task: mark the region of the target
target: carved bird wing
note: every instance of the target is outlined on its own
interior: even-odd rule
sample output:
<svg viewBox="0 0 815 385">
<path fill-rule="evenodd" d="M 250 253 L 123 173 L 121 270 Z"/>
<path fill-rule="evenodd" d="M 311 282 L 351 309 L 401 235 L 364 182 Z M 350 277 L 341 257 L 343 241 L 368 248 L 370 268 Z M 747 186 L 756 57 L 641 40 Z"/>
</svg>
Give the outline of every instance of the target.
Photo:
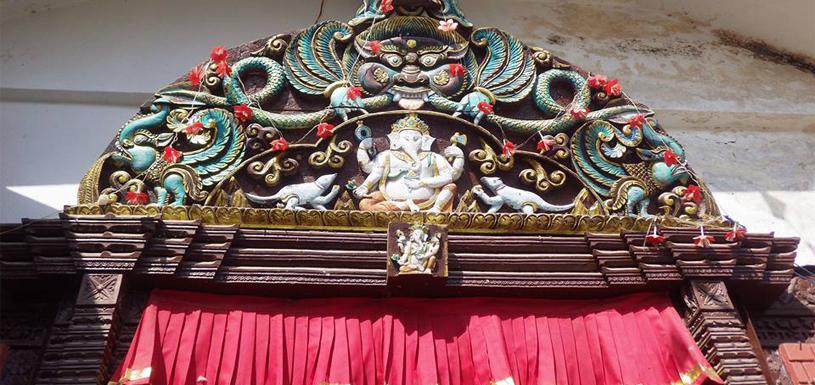
<svg viewBox="0 0 815 385">
<path fill-rule="evenodd" d="M 492 92 L 497 101 L 508 103 L 519 101 L 527 96 L 533 88 L 536 71 L 531 51 L 516 38 L 495 28 L 477 29 L 472 35 L 471 39 L 474 44 L 486 48 L 487 52 L 485 57 L 479 67 L 475 84 Z"/>
<path fill-rule="evenodd" d="M 352 36 L 352 29 L 347 25 L 337 21 L 326 21 L 309 27 L 293 38 L 285 53 L 286 71 L 286 76 L 290 84 L 299 91 L 311 95 L 322 95 L 331 84 L 346 79 L 341 64 L 337 48 L 337 42 L 347 42 Z"/>
</svg>

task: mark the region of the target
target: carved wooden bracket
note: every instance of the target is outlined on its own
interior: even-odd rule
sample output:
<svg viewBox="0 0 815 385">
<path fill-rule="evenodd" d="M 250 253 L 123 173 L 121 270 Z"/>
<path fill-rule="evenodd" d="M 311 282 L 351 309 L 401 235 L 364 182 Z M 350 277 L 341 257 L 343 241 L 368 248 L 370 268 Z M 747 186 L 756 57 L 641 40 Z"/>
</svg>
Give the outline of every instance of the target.
<svg viewBox="0 0 815 385">
<path fill-rule="evenodd" d="M 746 328 L 731 300 L 724 282 L 716 280 L 692 280 L 687 285 L 684 295 L 684 299 L 688 307 L 685 316 L 686 323 L 698 345 L 706 354 L 706 358 L 719 375 L 724 379 L 726 384 L 767 384 L 761 366 L 747 333 Z"/>
<path fill-rule="evenodd" d="M 73 304 L 65 304 L 56 317 L 45 351 L 35 384 L 71 383 L 75 385 L 84 384 L 103 384 L 106 378 L 118 329 L 118 316 L 117 312 L 123 279 L 122 274 L 85 274 L 82 279 L 76 300 Z"/>
</svg>

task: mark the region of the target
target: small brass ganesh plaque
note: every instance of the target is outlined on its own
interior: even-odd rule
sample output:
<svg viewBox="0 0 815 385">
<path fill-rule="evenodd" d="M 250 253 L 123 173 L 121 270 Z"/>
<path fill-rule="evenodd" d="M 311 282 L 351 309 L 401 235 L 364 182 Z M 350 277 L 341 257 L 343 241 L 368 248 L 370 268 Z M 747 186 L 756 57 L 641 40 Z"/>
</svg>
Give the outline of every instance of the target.
<svg viewBox="0 0 815 385">
<path fill-rule="evenodd" d="M 422 224 L 413 224 L 401 222 L 390 222 L 388 230 L 387 258 L 389 276 L 393 277 L 405 275 L 427 275 L 435 277 L 447 277 L 447 241 L 448 235 L 446 226 Z"/>
</svg>

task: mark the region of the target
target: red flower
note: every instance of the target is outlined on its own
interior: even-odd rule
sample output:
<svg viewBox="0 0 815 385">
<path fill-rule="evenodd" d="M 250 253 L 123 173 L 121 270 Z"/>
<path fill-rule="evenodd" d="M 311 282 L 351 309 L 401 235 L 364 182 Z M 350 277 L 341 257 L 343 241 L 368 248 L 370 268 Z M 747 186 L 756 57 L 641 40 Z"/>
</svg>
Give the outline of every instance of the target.
<svg viewBox="0 0 815 385">
<path fill-rule="evenodd" d="M 684 199 L 692 201 L 696 203 L 700 202 L 702 198 L 702 193 L 699 186 L 691 184 L 686 189 L 683 195 Z"/>
<path fill-rule="evenodd" d="M 486 115 L 492 114 L 493 112 L 493 106 L 489 103 L 484 101 L 477 103 L 477 108 L 478 110 Z"/>
<path fill-rule="evenodd" d="M 203 66 L 199 64 L 199 65 L 191 69 L 189 73 L 188 74 L 188 79 L 193 85 L 198 86 L 203 78 Z"/>
<path fill-rule="evenodd" d="M 241 123 L 245 123 L 246 121 L 250 121 L 253 117 L 253 112 L 249 106 L 245 104 L 241 104 L 233 106 L 233 112 L 236 119 Z"/>
<path fill-rule="evenodd" d="M 383 13 L 388 13 L 392 11 L 393 11 L 394 7 L 393 8 L 392 0 L 382 0 L 380 4 L 380 12 Z"/>
<path fill-rule="evenodd" d="M 281 152 L 287 150 L 289 146 L 289 144 L 286 140 L 286 139 L 281 137 L 281 138 L 275 140 L 271 142 L 271 149 L 274 151 L 279 151 Z"/>
<path fill-rule="evenodd" d="M 617 84 L 619 83 L 617 79 L 613 79 L 609 81 L 602 87 L 607 95 L 616 97 L 621 95 L 622 89 L 621 85 Z"/>
<path fill-rule="evenodd" d="M 539 140 L 536 147 L 539 152 L 544 153 L 545 153 L 551 150 L 554 146 L 556 142 L 551 136 L 547 135 L 548 136 L 545 136 Z"/>
<path fill-rule="evenodd" d="M 702 234 L 693 238 L 693 243 L 698 247 L 706 248 L 710 246 L 714 240 L 715 239 L 711 236 Z"/>
<path fill-rule="evenodd" d="M 465 70 L 464 66 L 458 63 L 452 63 L 450 64 L 449 64 L 448 68 L 450 75 L 456 77 L 460 77 L 464 75 L 466 71 Z"/>
<path fill-rule="evenodd" d="M 203 124 L 199 121 L 196 121 L 196 122 L 184 128 L 184 132 L 189 135 L 193 135 L 197 134 L 204 128 Z"/>
<path fill-rule="evenodd" d="M 742 228 L 736 228 L 736 229 L 729 231 L 725 234 L 725 239 L 729 242 L 735 242 L 740 240 L 744 238 L 746 234 L 746 229 Z"/>
<path fill-rule="evenodd" d="M 147 193 L 134 191 L 128 191 L 126 194 L 125 199 L 127 203 L 133 205 L 137 205 L 141 204 L 141 205 L 149 203 L 149 197 Z"/>
<path fill-rule="evenodd" d="M 606 77 L 602 75 L 593 75 L 588 78 L 588 84 L 590 88 L 595 89 L 601 89 L 605 86 L 608 81 L 607 77 Z"/>
<path fill-rule="evenodd" d="M 679 162 L 678 155 L 671 150 L 669 149 L 663 153 L 663 159 L 665 163 L 667 166 L 671 166 L 675 164 L 679 164 Z"/>
<path fill-rule="evenodd" d="M 645 119 L 644 115 L 640 114 L 637 114 L 628 119 L 627 124 L 632 128 L 640 128 L 645 123 Z"/>
<path fill-rule="evenodd" d="M 215 62 L 219 62 L 226 61 L 228 54 L 228 53 L 224 46 L 216 46 L 212 48 L 210 56 L 211 60 Z"/>
<path fill-rule="evenodd" d="M 333 135 L 333 131 L 335 127 L 334 125 L 326 122 L 321 122 L 323 123 L 319 123 L 316 127 L 316 135 L 321 138 L 328 138 L 332 136 Z"/>
<path fill-rule="evenodd" d="M 504 143 L 502 149 L 502 154 L 508 157 L 509 157 L 513 156 L 516 150 L 516 145 L 512 142 L 508 140 L 504 140 Z"/>
<path fill-rule="evenodd" d="M 378 40 L 374 40 L 367 43 L 367 48 L 371 50 L 374 55 L 378 55 L 380 53 L 382 45 L 380 41 Z"/>
<path fill-rule="evenodd" d="M 584 120 L 589 112 L 588 108 L 582 107 L 572 107 L 569 111 L 570 114 L 573 119 L 580 120 Z"/>
<path fill-rule="evenodd" d="M 164 148 L 164 153 L 163 151 L 162 159 L 171 164 L 176 163 L 182 158 L 182 152 L 170 146 Z"/>
<path fill-rule="evenodd" d="M 656 246 L 661 244 L 665 242 L 665 237 L 656 233 L 652 234 L 650 234 L 645 237 L 645 244 L 649 246 Z"/>
<path fill-rule="evenodd" d="M 216 65 L 216 74 L 221 78 L 231 75 L 232 71 L 231 67 L 229 65 L 226 61 L 219 61 L 215 63 Z"/>
<path fill-rule="evenodd" d="M 360 89 L 358 87 L 352 86 L 346 90 L 346 97 L 351 100 L 353 100 L 361 97 L 362 93 Z"/>
</svg>

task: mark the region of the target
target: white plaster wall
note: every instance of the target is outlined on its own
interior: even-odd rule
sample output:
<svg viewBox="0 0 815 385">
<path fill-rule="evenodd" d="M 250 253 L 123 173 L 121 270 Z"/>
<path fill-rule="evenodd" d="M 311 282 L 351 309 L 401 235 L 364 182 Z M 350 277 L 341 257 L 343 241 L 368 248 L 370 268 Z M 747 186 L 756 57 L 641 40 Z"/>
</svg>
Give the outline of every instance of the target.
<svg viewBox="0 0 815 385">
<path fill-rule="evenodd" d="M 461 0 L 462 7 L 477 26 L 499 26 L 531 44 L 541 46 L 585 68 L 619 78 L 628 93 L 656 110 L 665 127 L 685 145 L 692 165 L 714 188 L 717 199 L 729 215 L 746 223 L 750 231 L 770 231 L 803 237 L 798 263 L 815 264 L 815 162 L 812 155 L 815 140 L 815 75 L 790 66 L 763 61 L 746 50 L 721 44 L 712 31 L 725 28 L 803 53 L 815 47 L 808 32 L 815 23 L 815 16 L 808 17 L 810 0 L 778 0 L 769 8 L 760 0 L 728 1 L 630 0 L 561 2 L 556 0 L 522 1 Z M 210 47 L 221 44 L 228 46 L 309 25 L 315 21 L 319 1 L 246 0 L 227 3 L 213 0 L 71 0 L 64 2 L 41 0 L 21 5 L 21 0 L 0 0 L 10 12 L 0 12 L 0 222 L 16 222 L 22 217 L 36 218 L 54 213 L 60 205 L 74 203 L 75 184 L 122 124 L 148 95 L 207 57 Z M 358 2 L 353 0 L 327 0 L 323 18 L 349 19 Z M 727 13 L 734 3 L 745 5 L 735 14 Z"/>
</svg>

